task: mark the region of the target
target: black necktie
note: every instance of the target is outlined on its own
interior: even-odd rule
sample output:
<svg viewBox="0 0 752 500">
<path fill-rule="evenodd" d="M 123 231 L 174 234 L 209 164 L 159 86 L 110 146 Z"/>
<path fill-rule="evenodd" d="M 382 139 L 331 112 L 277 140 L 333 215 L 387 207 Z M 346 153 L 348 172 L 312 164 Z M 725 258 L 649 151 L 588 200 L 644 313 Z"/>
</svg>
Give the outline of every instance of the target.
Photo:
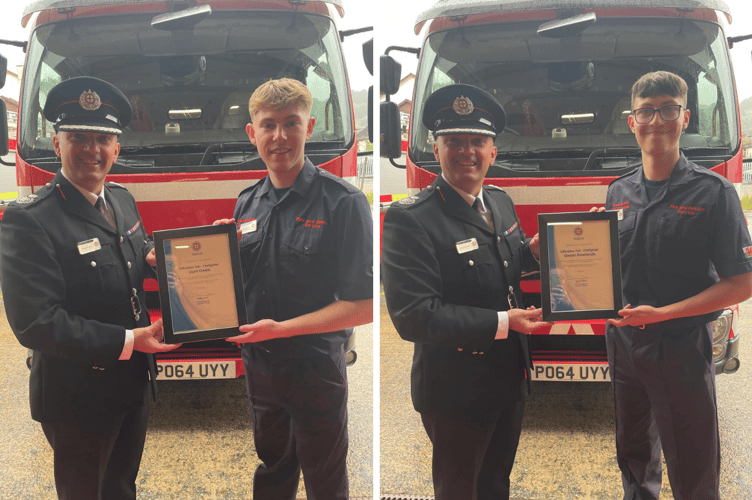
<svg viewBox="0 0 752 500">
<path fill-rule="evenodd" d="M 489 228 L 493 230 L 493 222 L 490 220 L 491 218 L 489 213 L 487 218 L 482 210 L 480 197 L 476 197 L 474 201 L 472 206 L 475 211 L 479 214 L 484 221 L 485 221 Z"/>
<path fill-rule="evenodd" d="M 95 208 L 102 214 L 113 229 L 116 229 L 116 226 L 114 218 L 111 212 L 108 208 L 104 201 L 103 197 L 99 196 L 95 204 Z"/>
</svg>

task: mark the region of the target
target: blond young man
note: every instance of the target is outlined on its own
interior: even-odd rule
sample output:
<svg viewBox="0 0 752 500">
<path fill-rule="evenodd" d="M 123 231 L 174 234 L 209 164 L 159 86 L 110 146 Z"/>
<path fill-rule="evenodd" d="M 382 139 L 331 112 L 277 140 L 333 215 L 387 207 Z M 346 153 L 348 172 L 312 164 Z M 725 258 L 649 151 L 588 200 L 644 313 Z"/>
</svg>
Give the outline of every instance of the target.
<svg viewBox="0 0 752 500">
<path fill-rule="evenodd" d="M 311 117 L 312 97 L 305 85 L 291 78 L 265 82 L 250 96 L 249 109 L 252 121 L 245 129 L 267 167 L 268 177 L 240 193 L 232 219 L 217 223 L 237 221 L 249 323 L 239 328 L 243 334 L 227 340 L 242 343 L 248 393 L 253 414 L 256 450 L 262 462 L 254 474 L 254 499 L 295 500 L 301 469 L 308 499 L 347 499 L 349 494 L 346 461 L 348 445 L 347 422 L 347 380 L 343 346 L 355 326 L 372 322 L 372 225 L 369 205 L 363 193 L 328 172 L 314 166 L 305 155 L 305 143 L 313 134 L 315 119 Z"/>
</svg>

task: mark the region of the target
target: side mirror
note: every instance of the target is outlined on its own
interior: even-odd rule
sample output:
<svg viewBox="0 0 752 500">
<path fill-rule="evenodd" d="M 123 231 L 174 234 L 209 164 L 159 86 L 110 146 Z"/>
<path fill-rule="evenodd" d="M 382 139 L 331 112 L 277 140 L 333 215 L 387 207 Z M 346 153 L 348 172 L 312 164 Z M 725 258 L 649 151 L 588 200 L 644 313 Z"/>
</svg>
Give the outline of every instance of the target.
<svg viewBox="0 0 752 500">
<path fill-rule="evenodd" d="M 7 59 L 3 56 L 0 55 L 0 88 L 4 87 L 6 81 L 7 69 Z"/>
<path fill-rule="evenodd" d="M 401 142 L 401 131 L 400 112 L 397 103 L 391 102 L 382 102 L 380 105 L 380 125 L 381 133 L 380 156 L 387 158 L 398 158 L 402 155 Z"/>
<path fill-rule="evenodd" d="M 365 65 L 369 73 L 373 76 L 373 38 L 372 38 L 362 44 L 362 51 Z"/>
<path fill-rule="evenodd" d="M 366 67 L 370 74 L 373 75 L 373 38 L 372 38 L 362 44 L 363 56 Z M 374 115 L 373 106 L 373 84 L 368 89 L 368 132 L 369 142 L 373 145 L 373 137 L 374 133 L 373 128 L 373 119 Z"/>
<path fill-rule="evenodd" d="M 8 130 L 7 115 L 6 104 L 4 100 L 0 99 L 0 118 L 1 116 L 0 125 L 0 157 L 8 154 L 9 149 Z"/>
<path fill-rule="evenodd" d="M 382 55 L 380 58 L 380 91 L 388 95 L 392 95 L 398 93 L 401 75 L 401 65 L 390 56 Z"/>
</svg>

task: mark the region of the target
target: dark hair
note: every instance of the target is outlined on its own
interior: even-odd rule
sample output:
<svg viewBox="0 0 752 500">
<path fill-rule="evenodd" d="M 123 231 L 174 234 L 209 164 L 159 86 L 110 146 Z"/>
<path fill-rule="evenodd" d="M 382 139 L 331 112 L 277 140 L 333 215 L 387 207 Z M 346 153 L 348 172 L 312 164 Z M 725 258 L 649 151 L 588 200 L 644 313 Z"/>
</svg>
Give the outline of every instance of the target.
<svg viewBox="0 0 752 500">
<path fill-rule="evenodd" d="M 688 87 L 684 79 L 675 74 L 665 71 L 656 71 L 644 75 L 638 79 L 632 87 L 631 98 L 632 108 L 636 98 L 644 98 L 653 97 L 661 95 L 668 95 L 682 99 L 685 106 L 687 101 Z"/>
</svg>

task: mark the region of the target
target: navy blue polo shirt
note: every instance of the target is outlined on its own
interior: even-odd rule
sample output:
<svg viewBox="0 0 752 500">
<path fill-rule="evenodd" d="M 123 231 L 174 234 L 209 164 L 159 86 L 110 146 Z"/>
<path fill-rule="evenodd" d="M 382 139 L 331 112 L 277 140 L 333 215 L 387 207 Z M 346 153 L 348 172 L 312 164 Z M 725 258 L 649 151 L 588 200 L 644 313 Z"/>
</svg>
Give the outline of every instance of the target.
<svg viewBox="0 0 752 500">
<path fill-rule="evenodd" d="M 239 226 L 245 230 L 239 245 L 249 324 L 265 318 L 282 321 L 318 310 L 338 300 L 352 301 L 369 299 L 373 297 L 372 224 L 370 207 L 363 193 L 341 179 L 315 166 L 306 157 L 304 165 L 291 188 L 278 194 L 268 177 L 241 192 L 233 214 Z M 257 344 L 274 354 L 287 357 L 298 357 L 331 352 L 339 347 L 352 331 L 348 329 L 331 332 L 264 341 Z"/>
<path fill-rule="evenodd" d="M 752 244 L 737 192 L 729 181 L 716 173 L 691 163 L 682 154 L 666 184 L 649 200 L 646 190 L 644 174 L 642 168 L 613 181 L 608 189 L 606 209 L 621 210 L 623 215 L 619 222 L 619 234 L 624 300 L 633 306 L 644 305 L 659 307 L 675 303 L 698 294 L 719 280 L 752 271 Z M 713 320 L 719 315 L 719 311 L 699 317 L 675 320 L 677 326 L 697 326 Z"/>
</svg>

